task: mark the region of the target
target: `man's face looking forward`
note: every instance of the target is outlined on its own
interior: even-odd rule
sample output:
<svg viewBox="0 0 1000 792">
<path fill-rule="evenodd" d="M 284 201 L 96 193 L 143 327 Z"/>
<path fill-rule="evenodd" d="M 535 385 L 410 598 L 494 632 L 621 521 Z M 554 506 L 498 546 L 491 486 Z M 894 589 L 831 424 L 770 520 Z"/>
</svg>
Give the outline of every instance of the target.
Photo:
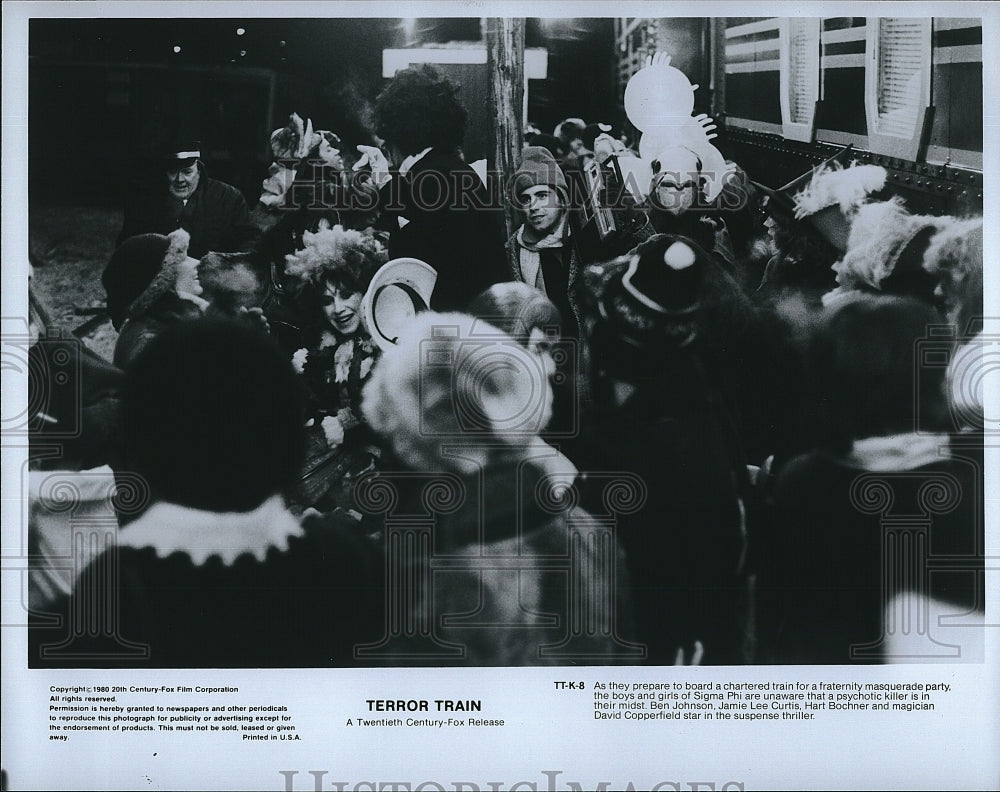
<svg viewBox="0 0 1000 792">
<path fill-rule="evenodd" d="M 200 174 L 197 161 L 184 166 L 170 166 L 167 172 L 170 194 L 180 200 L 187 200 L 193 193 L 199 184 Z"/>
<path fill-rule="evenodd" d="M 549 185 L 538 185 L 527 189 L 521 193 L 520 198 L 521 207 L 526 216 L 526 222 L 536 235 L 545 235 L 554 230 L 561 218 L 565 208 L 563 200 L 559 192 Z"/>
</svg>

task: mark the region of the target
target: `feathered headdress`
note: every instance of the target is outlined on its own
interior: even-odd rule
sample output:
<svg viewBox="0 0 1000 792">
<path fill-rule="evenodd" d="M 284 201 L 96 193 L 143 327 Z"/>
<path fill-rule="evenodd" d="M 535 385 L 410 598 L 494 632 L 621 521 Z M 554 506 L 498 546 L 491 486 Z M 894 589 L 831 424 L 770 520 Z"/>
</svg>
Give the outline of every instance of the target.
<svg viewBox="0 0 1000 792">
<path fill-rule="evenodd" d="M 855 165 L 845 168 L 836 163 L 820 168 L 812 177 L 804 189 L 794 196 L 795 210 L 795 218 L 799 219 L 816 214 L 830 206 L 838 206 L 843 214 L 849 215 L 872 193 L 882 189 L 886 183 L 887 173 L 883 167 L 870 165 Z"/>
<path fill-rule="evenodd" d="M 853 215 L 870 194 L 883 188 L 888 174 L 883 167 L 875 166 L 847 165 L 852 152 L 852 146 L 848 145 L 824 162 L 776 190 L 762 184 L 754 183 L 768 198 L 766 209 L 776 219 L 787 224 L 798 222 L 806 229 L 816 233 L 836 250 L 842 252 L 846 250 Z"/>
<path fill-rule="evenodd" d="M 321 139 L 319 134 L 313 131 L 311 119 L 304 120 L 296 113 L 292 113 L 286 126 L 273 131 L 270 139 L 271 149 L 276 160 L 299 158 L 303 158 L 314 148 L 319 145 Z"/>
<path fill-rule="evenodd" d="M 332 275 L 342 276 L 356 283 L 359 291 L 364 292 L 374 274 L 387 260 L 387 252 L 371 231 L 345 230 L 340 224 L 330 228 L 323 228 L 314 233 L 307 231 L 303 234 L 304 248 L 286 256 L 285 274 L 294 278 L 319 285 Z"/>
<path fill-rule="evenodd" d="M 949 275 L 956 280 L 965 275 L 981 275 L 983 268 L 983 217 L 973 217 L 964 219 L 952 218 L 952 222 L 935 235 L 925 254 L 923 265 L 931 274 Z"/>
</svg>

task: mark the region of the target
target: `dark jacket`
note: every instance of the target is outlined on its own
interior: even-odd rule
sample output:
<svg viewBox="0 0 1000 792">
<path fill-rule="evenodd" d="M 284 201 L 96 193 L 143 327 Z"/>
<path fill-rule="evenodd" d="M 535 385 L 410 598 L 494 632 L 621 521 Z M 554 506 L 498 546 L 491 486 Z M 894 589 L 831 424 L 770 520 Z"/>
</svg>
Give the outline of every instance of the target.
<svg viewBox="0 0 1000 792">
<path fill-rule="evenodd" d="M 501 206 L 494 206 L 479 176 L 457 152 L 432 149 L 403 176 L 394 173 L 380 193 L 381 209 L 390 229 L 389 258 L 414 257 L 431 265 L 439 273 L 430 306 L 435 311 L 464 310 L 474 297 L 493 284 L 507 280 L 504 264 Z M 408 221 L 400 227 L 399 216 Z"/>
<path fill-rule="evenodd" d="M 663 386 L 646 385 L 619 408 L 611 408 L 583 432 L 573 458 L 580 471 L 581 504 L 590 511 L 609 510 L 606 477 L 622 476 L 637 483 L 636 508 L 623 508 L 617 516 L 617 534 L 625 551 L 638 636 L 648 647 L 648 664 L 671 665 L 679 647 L 690 656 L 695 640 L 703 643 L 705 664 L 738 664 L 744 662 L 741 605 L 744 597 L 741 571 L 743 547 L 740 479 L 744 466 L 739 439 L 726 403 L 693 357 L 686 356 L 668 363 L 651 360 L 651 368 L 664 366 Z"/>
<path fill-rule="evenodd" d="M 954 647 L 932 646 L 937 624 L 921 625 L 915 613 L 911 625 L 886 622 L 885 607 L 889 599 L 903 593 L 922 594 L 953 605 L 956 615 L 982 608 L 983 542 L 982 468 L 972 459 L 944 459 L 903 471 L 869 472 L 824 452 L 814 451 L 788 462 L 775 484 L 773 530 L 752 537 L 757 545 L 760 648 L 759 662 L 785 664 L 856 664 L 892 662 L 885 640 L 891 631 L 918 632 L 929 628 L 930 657 Z"/>
<path fill-rule="evenodd" d="M 232 529 L 210 555 L 164 546 L 163 533 L 169 533 L 177 520 L 205 522 L 205 531 L 224 530 L 226 521 L 245 517 L 171 507 L 166 525 L 156 503 L 145 516 L 121 531 L 118 547 L 104 552 L 83 571 L 70 598 L 63 598 L 33 617 L 29 630 L 29 667 L 122 667 L 139 668 L 222 667 L 313 667 L 354 665 L 354 644 L 371 639 L 381 607 L 381 561 L 377 548 L 358 536 L 349 521 L 332 517 L 305 519 L 301 531 L 294 530 L 294 519 L 289 513 L 259 512 L 274 536 L 268 548 L 235 548 L 229 543 L 240 540 Z M 149 542 L 128 540 L 130 532 L 146 536 L 150 519 L 159 534 Z M 242 532 L 256 534 L 262 526 L 246 525 Z M 289 526 L 286 535 L 273 528 L 278 523 Z"/>
<path fill-rule="evenodd" d="M 114 365 L 124 370 L 146 347 L 149 343 L 167 327 L 177 322 L 202 317 L 202 310 L 195 303 L 185 300 L 171 292 L 162 297 L 146 312 L 140 316 L 129 317 L 122 326 L 114 349 L 113 358 Z"/>
<path fill-rule="evenodd" d="M 118 245 L 129 237 L 145 233 L 157 233 L 165 235 L 178 228 L 184 228 L 190 235 L 188 255 L 199 259 L 207 252 L 238 252 L 251 250 L 258 232 L 251 223 L 248 208 L 242 195 L 236 188 L 202 174 L 199 185 L 186 204 L 170 195 L 166 189 L 134 196 L 126 203 L 123 227 L 117 241 Z"/>
<path fill-rule="evenodd" d="M 626 254 L 651 236 L 653 232 L 644 214 L 636 212 L 627 217 L 627 223 L 619 233 L 599 247 L 591 247 L 581 256 L 580 247 L 571 229 L 572 223 L 566 222 L 567 231 L 562 248 L 550 248 L 539 251 L 542 263 L 535 274 L 525 273 L 522 267 L 521 253 L 523 246 L 519 239 L 520 229 L 509 237 L 505 246 L 506 261 L 509 277 L 545 291 L 548 297 L 563 313 L 563 335 L 574 338 L 583 338 L 584 320 L 582 310 L 583 268 L 591 264 L 610 260 Z M 564 269 L 561 280 L 566 283 L 565 293 L 555 293 L 545 278 L 544 273 L 550 265 Z"/>
</svg>

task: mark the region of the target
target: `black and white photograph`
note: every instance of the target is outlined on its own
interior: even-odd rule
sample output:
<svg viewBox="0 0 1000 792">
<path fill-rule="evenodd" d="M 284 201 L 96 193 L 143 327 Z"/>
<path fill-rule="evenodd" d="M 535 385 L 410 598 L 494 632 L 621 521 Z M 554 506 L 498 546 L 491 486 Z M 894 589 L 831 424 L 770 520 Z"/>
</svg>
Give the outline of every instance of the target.
<svg viewBox="0 0 1000 792">
<path fill-rule="evenodd" d="M 70 3 L 22 2 L 3 5 L 3 789 L 988 789 L 1000 784 L 996 508 L 997 309 L 983 266 L 998 243 L 983 214 L 996 209 L 996 9 L 975 3 L 634 4 L 562 3 Z"/>
</svg>

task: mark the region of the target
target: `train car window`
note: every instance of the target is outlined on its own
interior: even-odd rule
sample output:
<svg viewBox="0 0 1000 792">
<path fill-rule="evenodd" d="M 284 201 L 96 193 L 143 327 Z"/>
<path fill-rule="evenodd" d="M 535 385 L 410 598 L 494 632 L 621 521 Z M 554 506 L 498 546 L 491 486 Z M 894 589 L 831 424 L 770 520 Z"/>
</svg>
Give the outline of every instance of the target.
<svg viewBox="0 0 1000 792">
<path fill-rule="evenodd" d="M 819 99 L 820 87 L 820 44 L 821 22 L 820 18 L 793 18 L 782 20 L 780 36 L 780 77 L 782 133 L 786 139 L 809 142 L 813 139 L 816 103 Z"/>
<path fill-rule="evenodd" d="M 878 18 L 868 20 L 866 59 L 866 112 L 869 135 L 869 148 L 875 153 L 917 160 L 924 135 L 925 119 L 929 119 L 931 64 L 931 20 L 927 18 Z"/>
</svg>

